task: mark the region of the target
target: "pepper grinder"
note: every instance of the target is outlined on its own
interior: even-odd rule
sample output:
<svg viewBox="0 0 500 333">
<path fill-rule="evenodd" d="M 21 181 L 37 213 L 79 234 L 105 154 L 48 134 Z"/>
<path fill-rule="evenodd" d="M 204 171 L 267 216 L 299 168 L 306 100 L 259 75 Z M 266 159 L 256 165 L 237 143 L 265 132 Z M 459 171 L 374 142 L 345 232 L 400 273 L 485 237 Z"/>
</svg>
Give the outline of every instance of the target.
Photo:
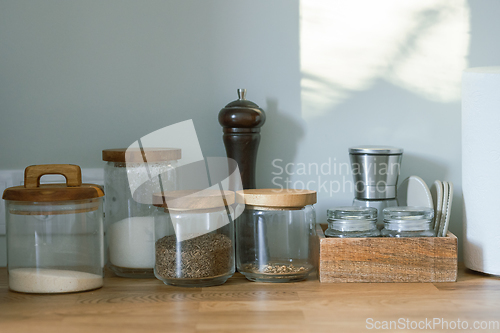
<svg viewBox="0 0 500 333">
<path fill-rule="evenodd" d="M 368 145 L 349 148 L 349 152 L 354 183 L 355 195 L 352 206 L 373 207 L 378 210 L 378 215 L 377 228 L 382 229 L 384 225 L 383 216 L 383 209 L 387 207 L 398 206 L 396 188 L 398 179 L 400 172 L 403 149 L 389 146 L 375 146 Z"/>
<path fill-rule="evenodd" d="M 246 99 L 246 89 L 238 89 L 238 99 L 228 104 L 219 112 L 218 119 L 220 124 L 223 128 L 223 140 L 226 150 L 227 157 L 233 159 L 237 162 L 241 176 L 243 189 L 253 189 L 256 187 L 255 180 L 255 175 L 257 152 L 260 140 L 260 128 L 265 122 L 266 117 L 264 111 L 256 104 Z"/>
</svg>

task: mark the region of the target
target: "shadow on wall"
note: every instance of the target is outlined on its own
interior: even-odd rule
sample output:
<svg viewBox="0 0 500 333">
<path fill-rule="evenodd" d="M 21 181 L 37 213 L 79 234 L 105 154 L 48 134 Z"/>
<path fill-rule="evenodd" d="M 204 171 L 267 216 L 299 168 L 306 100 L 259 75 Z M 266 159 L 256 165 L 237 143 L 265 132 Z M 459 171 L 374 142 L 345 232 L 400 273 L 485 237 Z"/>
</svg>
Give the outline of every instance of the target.
<svg viewBox="0 0 500 333">
<path fill-rule="evenodd" d="M 301 24 L 300 28 L 302 88 L 302 113 L 305 118 L 321 116 L 346 100 L 355 92 L 370 89 L 378 79 L 382 79 L 426 99 L 443 103 L 458 101 L 460 97 L 461 71 L 466 68 L 469 42 L 469 7 L 465 0 L 450 1 L 446 0 L 425 1 L 415 0 L 402 1 L 386 0 L 377 1 L 363 0 L 354 0 L 349 2 L 316 0 L 302 0 L 300 4 Z"/>
<path fill-rule="evenodd" d="M 439 163 L 438 161 L 432 160 L 416 154 L 404 152 L 401 167 L 401 173 L 399 179 L 399 183 L 400 183 L 409 176 L 416 175 L 423 179 L 426 183 L 429 188 L 431 187 L 435 180 L 447 181 L 446 177 L 448 173 L 448 167 L 443 163 Z"/>
<path fill-rule="evenodd" d="M 285 113 L 280 111 L 278 105 L 278 100 L 270 98 L 266 100 L 266 123 L 262 129 L 262 137 L 259 151 L 260 159 L 258 158 L 257 177 L 257 187 L 279 187 L 273 183 L 273 172 L 277 172 L 273 165 L 273 161 L 278 160 L 281 164 L 295 161 L 297 151 L 299 142 L 304 138 L 304 122 L 299 122 L 294 118 Z M 267 157 L 273 157 L 269 161 Z"/>
</svg>

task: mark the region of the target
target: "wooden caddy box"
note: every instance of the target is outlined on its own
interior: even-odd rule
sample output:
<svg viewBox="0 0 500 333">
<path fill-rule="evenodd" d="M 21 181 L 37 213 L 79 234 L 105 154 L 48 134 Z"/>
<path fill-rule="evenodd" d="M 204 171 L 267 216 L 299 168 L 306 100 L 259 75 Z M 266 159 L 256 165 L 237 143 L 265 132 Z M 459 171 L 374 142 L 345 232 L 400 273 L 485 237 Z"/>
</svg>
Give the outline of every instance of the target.
<svg viewBox="0 0 500 333">
<path fill-rule="evenodd" d="M 320 282 L 455 282 L 457 278 L 457 237 L 448 231 L 447 237 L 388 238 L 384 237 L 364 238 L 325 238 L 324 231 L 328 225 L 317 224 L 316 229 L 316 247 L 319 248 L 317 262 Z"/>
</svg>

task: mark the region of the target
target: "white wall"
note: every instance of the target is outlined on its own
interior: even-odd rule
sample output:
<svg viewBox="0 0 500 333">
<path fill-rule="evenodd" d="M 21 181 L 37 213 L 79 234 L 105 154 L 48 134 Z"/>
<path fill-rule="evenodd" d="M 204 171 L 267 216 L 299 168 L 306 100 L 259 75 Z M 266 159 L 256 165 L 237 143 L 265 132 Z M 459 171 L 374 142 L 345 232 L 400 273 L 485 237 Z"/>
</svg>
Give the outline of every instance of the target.
<svg viewBox="0 0 500 333">
<path fill-rule="evenodd" d="M 224 150 L 217 114 L 224 105 L 235 99 L 237 88 L 247 88 L 249 98 L 266 110 L 268 118 L 263 130 L 258 163 L 258 186 L 272 187 L 274 159 L 297 163 L 348 162 L 347 147 L 359 144 L 388 144 L 405 148 L 401 178 L 417 174 L 430 184 L 437 178 L 455 183 L 455 197 L 450 231 L 461 236 L 461 152 L 459 79 L 461 67 L 499 65 L 500 47 L 498 41 L 500 2 L 494 0 L 444 1 L 379 1 L 380 7 L 367 0 L 354 2 L 297 0 L 127 1 L 34 1 L 0 0 L 0 169 L 19 169 L 31 164 L 54 163 L 73 163 L 89 168 L 101 167 L 101 149 L 127 146 L 150 132 L 186 119 L 193 119 L 205 156 L 223 156 Z M 319 192 L 318 219 L 324 221 L 326 208 L 352 202 L 352 192 L 328 193 Z M 292 181 L 317 181 L 318 175 L 292 175 Z M 326 175 L 323 180 L 342 180 L 340 175 Z"/>
</svg>

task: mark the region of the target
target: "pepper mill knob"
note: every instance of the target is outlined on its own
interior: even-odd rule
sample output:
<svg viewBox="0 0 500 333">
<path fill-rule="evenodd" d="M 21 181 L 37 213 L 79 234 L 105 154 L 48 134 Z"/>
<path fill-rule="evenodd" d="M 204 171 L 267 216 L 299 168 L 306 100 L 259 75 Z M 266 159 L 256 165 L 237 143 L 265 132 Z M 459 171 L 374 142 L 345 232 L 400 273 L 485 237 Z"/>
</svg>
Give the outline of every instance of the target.
<svg viewBox="0 0 500 333">
<path fill-rule="evenodd" d="M 246 89 L 239 89 L 237 90 L 238 94 L 238 99 L 241 100 L 246 100 Z"/>
<path fill-rule="evenodd" d="M 255 178 L 255 172 L 258 146 L 260 141 L 260 128 L 265 122 L 266 117 L 264 111 L 256 104 L 250 101 L 246 100 L 246 89 L 237 89 L 238 99 L 228 104 L 219 112 L 218 119 L 220 124 L 223 128 L 223 141 L 225 145 L 227 157 L 233 159 L 237 162 L 240 172 L 244 189 L 252 189 L 256 187 Z"/>
</svg>

